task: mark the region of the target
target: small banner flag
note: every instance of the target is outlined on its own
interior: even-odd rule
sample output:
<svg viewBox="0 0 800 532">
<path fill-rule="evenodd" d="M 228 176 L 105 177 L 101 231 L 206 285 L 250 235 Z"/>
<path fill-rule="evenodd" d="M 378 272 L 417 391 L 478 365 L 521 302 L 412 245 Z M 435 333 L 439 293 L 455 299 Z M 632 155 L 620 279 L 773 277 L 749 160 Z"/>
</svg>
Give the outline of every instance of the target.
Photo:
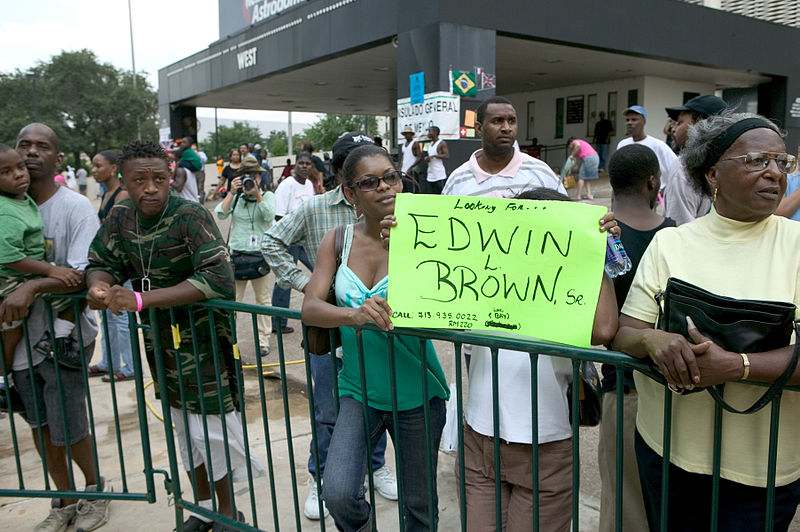
<svg viewBox="0 0 800 532">
<path fill-rule="evenodd" d="M 452 75 L 453 81 L 453 93 L 460 96 L 464 96 L 477 97 L 477 86 L 475 80 L 475 74 L 471 72 L 453 71 Z"/>
</svg>

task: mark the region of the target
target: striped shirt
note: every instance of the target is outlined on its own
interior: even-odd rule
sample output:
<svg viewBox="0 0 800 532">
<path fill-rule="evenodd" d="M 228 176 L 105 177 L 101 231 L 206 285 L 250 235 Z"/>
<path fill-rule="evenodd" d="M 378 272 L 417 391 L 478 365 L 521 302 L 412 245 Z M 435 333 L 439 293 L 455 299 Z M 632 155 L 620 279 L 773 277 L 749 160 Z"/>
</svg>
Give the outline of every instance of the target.
<svg viewBox="0 0 800 532">
<path fill-rule="evenodd" d="M 477 150 L 471 156 L 469 160 L 452 172 L 445 185 L 442 194 L 447 195 L 506 198 L 513 198 L 523 191 L 542 187 L 556 190 L 566 195 L 566 191 L 558 178 L 546 163 L 517 150 L 508 165 L 502 170 L 496 174 L 490 174 L 479 167 L 477 157 L 483 150 Z"/>
<path fill-rule="evenodd" d="M 279 284 L 285 287 L 287 283 L 301 292 L 310 279 L 297 265 L 288 250 L 289 246 L 298 245 L 304 248 L 312 265 L 316 264 L 316 258 L 319 246 L 326 233 L 340 225 L 355 223 L 358 219 L 355 208 L 346 200 L 341 185 L 323 194 L 316 195 L 303 201 L 300 206 L 271 227 L 263 236 L 261 245 L 262 252 L 273 271 Z"/>
</svg>

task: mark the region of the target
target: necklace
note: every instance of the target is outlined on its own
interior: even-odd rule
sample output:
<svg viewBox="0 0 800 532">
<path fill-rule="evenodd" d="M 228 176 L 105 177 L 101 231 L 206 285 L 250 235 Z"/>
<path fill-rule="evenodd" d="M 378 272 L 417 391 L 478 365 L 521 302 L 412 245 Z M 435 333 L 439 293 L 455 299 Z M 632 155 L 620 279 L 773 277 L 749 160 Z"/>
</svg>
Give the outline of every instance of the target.
<svg viewBox="0 0 800 532">
<path fill-rule="evenodd" d="M 137 238 L 137 243 L 139 250 L 139 255 L 143 276 L 141 280 L 141 292 L 147 292 L 151 290 L 149 276 L 154 248 L 155 242 L 155 238 L 153 238 L 148 259 L 147 267 L 145 270 L 141 242 L 141 238 L 138 231 L 139 225 L 138 213 L 135 209 L 135 231 Z M 168 203 L 160 215 L 158 222 L 154 225 L 154 230 L 158 228 L 165 214 L 168 207 Z"/>
</svg>

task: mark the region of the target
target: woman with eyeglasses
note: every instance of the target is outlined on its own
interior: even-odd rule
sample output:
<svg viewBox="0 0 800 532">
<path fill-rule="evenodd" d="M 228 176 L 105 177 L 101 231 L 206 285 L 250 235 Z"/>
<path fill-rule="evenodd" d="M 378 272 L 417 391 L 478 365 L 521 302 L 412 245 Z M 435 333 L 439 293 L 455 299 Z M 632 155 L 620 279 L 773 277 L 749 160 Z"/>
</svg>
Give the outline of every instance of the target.
<svg viewBox="0 0 800 532">
<path fill-rule="evenodd" d="M 774 214 L 785 193 L 787 175 L 796 169 L 796 157 L 787 153 L 777 125 L 759 115 L 725 112 L 692 125 L 681 159 L 695 188 L 712 199 L 711 213 L 690 223 L 658 232 L 643 256 L 624 306 L 613 347 L 639 358 L 651 358 L 671 386 L 688 389 L 725 383 L 724 400 L 737 409 L 746 409 L 764 393 L 765 387 L 750 383 L 774 383 L 790 366 L 794 345 L 765 352 L 740 353 L 728 351 L 709 339 L 700 325 L 686 319 L 688 336 L 654 329 L 660 309 L 654 296 L 666 287 L 669 277 L 686 281 L 716 295 L 743 300 L 786 301 L 800 305 L 800 224 Z M 705 391 L 683 395 L 673 394 L 643 374 L 634 373 L 639 400 L 635 439 L 635 447 L 650 530 L 660 531 L 665 397 L 671 396 L 672 412 L 666 516 L 669 530 L 702 531 L 711 530 L 714 455 L 715 400 Z M 751 414 L 722 413 L 718 529 L 728 531 L 764 528 L 766 517 L 770 419 L 770 407 Z M 774 508 L 774 530 L 787 530 L 800 500 L 800 393 L 783 390 L 777 437 L 777 463 Z M 794 371 L 788 384 L 800 383 L 799 371 Z M 731 329 L 744 327 L 738 322 Z"/>
<path fill-rule="evenodd" d="M 367 463 L 364 403 L 365 398 L 371 445 L 373 449 L 386 427 L 400 456 L 400 488 L 402 492 L 406 530 L 435 530 L 438 519 L 436 477 L 438 449 L 446 415 L 445 404 L 449 391 L 443 371 L 430 341 L 425 342 L 424 351 L 417 337 L 394 335 L 389 339 L 386 333 L 372 330 L 361 330 L 366 397 L 362 397 L 361 365 L 356 326 L 372 323 L 384 331 L 392 330 L 391 310 L 387 304 L 388 256 L 381 233 L 380 220 L 394 212 L 395 196 L 402 191 L 404 175 L 395 169 L 386 151 L 374 145 L 366 145 L 352 151 L 343 165 L 345 197 L 364 215 L 359 222 L 345 226 L 340 265 L 337 270 L 336 230 L 330 231 L 322 241 L 312 277 L 305 290 L 301 319 L 308 325 L 341 328 L 343 361 L 339 379 L 339 412 L 328 451 L 322 489 L 322 496 L 339 530 L 364 530 L 374 517 L 364 494 L 364 480 Z M 423 355 L 427 365 L 427 391 L 423 398 L 423 383 L 420 377 Z M 336 306 L 325 302 L 333 281 Z M 393 342 L 394 368 L 391 367 L 388 340 Z M 398 410 L 396 426 L 391 412 L 394 399 Z M 433 504 L 434 523 L 430 521 L 429 499 Z M 431 438 L 426 439 L 426 424 Z M 428 490 L 430 480 L 433 491 Z"/>
</svg>

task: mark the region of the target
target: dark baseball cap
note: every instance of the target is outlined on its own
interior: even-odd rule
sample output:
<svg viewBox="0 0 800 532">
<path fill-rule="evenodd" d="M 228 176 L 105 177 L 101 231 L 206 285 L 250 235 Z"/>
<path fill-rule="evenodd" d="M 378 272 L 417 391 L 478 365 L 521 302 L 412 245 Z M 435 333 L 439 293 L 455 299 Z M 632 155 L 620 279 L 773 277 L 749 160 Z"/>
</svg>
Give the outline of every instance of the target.
<svg viewBox="0 0 800 532">
<path fill-rule="evenodd" d="M 688 111 L 693 111 L 701 114 L 705 118 L 712 115 L 716 115 L 728 107 L 727 103 L 723 100 L 713 95 L 700 95 L 689 100 L 683 106 L 675 107 L 670 107 L 664 108 L 671 119 L 677 120 L 681 112 Z"/>
<path fill-rule="evenodd" d="M 333 145 L 332 150 L 332 156 L 331 163 L 334 170 L 342 168 L 345 160 L 351 151 L 360 146 L 368 144 L 374 144 L 374 140 L 361 131 L 354 131 L 345 133 L 338 138 Z"/>
</svg>

